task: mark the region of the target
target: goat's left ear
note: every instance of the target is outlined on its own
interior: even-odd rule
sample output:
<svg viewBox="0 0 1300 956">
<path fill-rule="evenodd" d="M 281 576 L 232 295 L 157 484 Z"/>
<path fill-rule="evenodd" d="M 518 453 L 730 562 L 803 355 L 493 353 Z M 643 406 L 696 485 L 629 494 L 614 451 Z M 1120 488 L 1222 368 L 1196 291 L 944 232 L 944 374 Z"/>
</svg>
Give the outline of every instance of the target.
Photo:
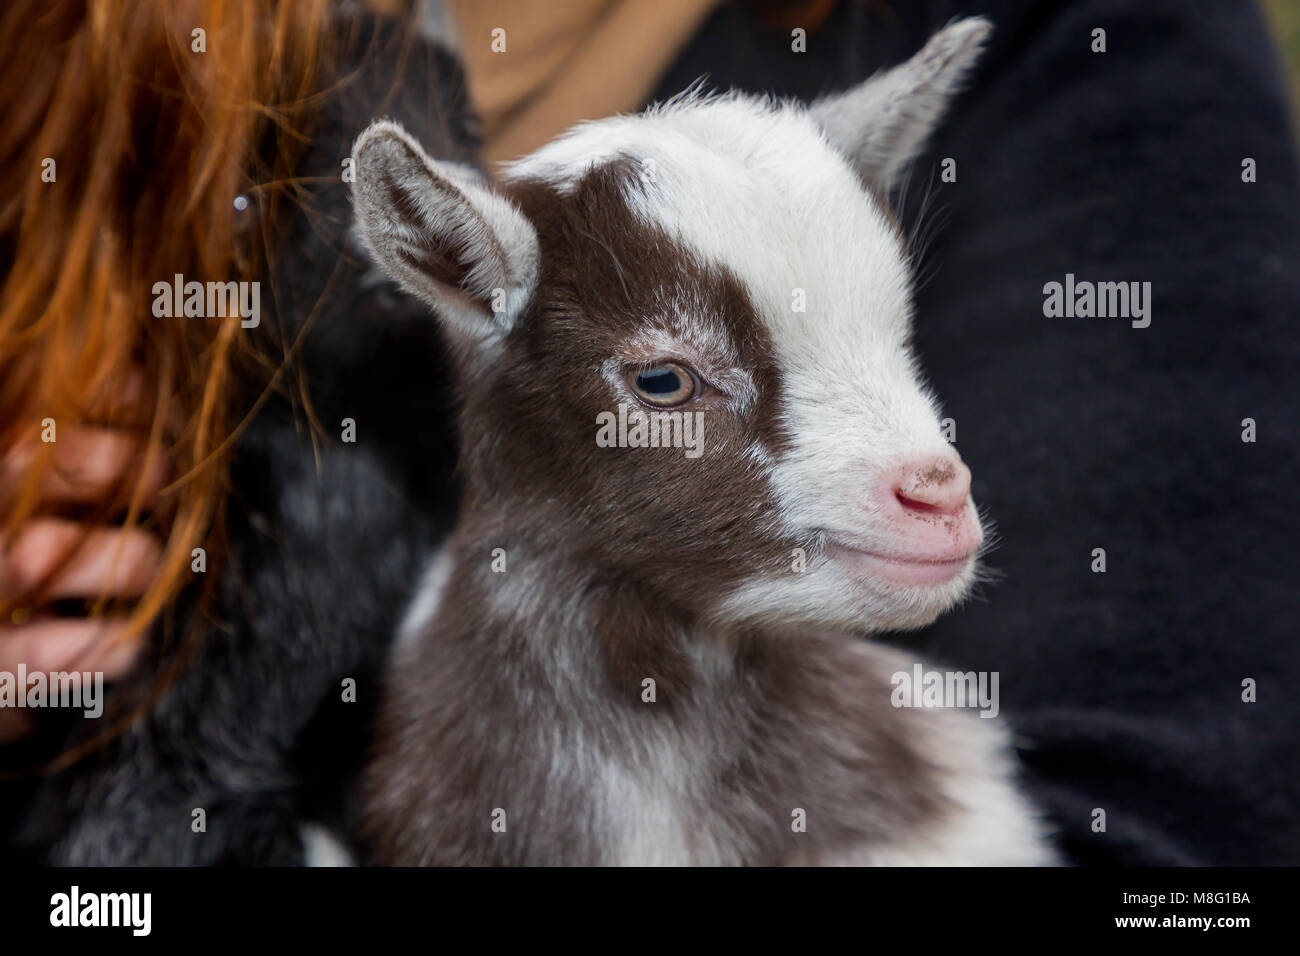
<svg viewBox="0 0 1300 956">
<path fill-rule="evenodd" d="M 356 221 L 365 244 L 379 265 L 406 290 L 424 299 L 450 328 L 477 341 L 497 339 L 508 333 L 530 300 L 537 282 L 540 258 L 536 232 L 522 212 L 471 169 L 429 158 L 417 141 L 395 123 L 380 120 L 366 129 L 354 144 L 352 160 L 355 177 L 353 188 Z"/>
<path fill-rule="evenodd" d="M 918 53 L 901 65 L 875 75 L 854 88 L 819 99 L 810 106 L 810 112 L 833 145 L 854 164 L 866 182 L 885 192 L 896 184 L 904 167 L 918 154 L 981 53 L 984 42 L 993 30 L 990 22 L 982 17 L 958 19 L 936 33 Z"/>
</svg>

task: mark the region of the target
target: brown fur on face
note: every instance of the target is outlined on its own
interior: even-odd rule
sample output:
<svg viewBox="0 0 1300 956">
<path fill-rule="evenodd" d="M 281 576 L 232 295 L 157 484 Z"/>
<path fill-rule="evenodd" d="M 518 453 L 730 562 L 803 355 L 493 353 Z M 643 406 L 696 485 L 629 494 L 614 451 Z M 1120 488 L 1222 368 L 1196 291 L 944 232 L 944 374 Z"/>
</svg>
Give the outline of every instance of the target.
<svg viewBox="0 0 1300 956">
<path fill-rule="evenodd" d="M 518 184 L 510 195 L 537 228 L 543 269 L 534 301 L 509 336 L 499 359 L 467 381 L 465 394 L 467 510 L 495 506 L 504 488 L 517 501 L 515 534 L 542 534 L 557 521 L 565 523 L 564 548 L 604 567 L 611 575 L 668 596 L 681 611 L 701 612 L 719 590 L 754 572 L 786 563 L 794 543 L 781 538 L 772 519 L 775 508 L 763 466 L 745 453 L 754 444 L 777 456 L 786 440 L 779 418 L 781 379 L 768 335 L 739 281 L 724 269 L 695 261 L 658 229 L 638 221 L 626 203 L 630 164 L 617 163 L 593 169 L 572 192 L 562 194 L 541 183 Z M 674 448 L 599 448 L 595 442 L 597 415 L 630 400 L 613 392 L 600 370 L 610 359 L 631 364 L 672 357 L 705 372 L 688 347 L 653 357 L 629 345 L 648 327 L 683 339 L 706 338 L 725 354 L 720 363 L 745 371 L 758 393 L 742 407 L 739 396 L 705 395 L 680 410 L 705 415 L 704 454 L 693 460 Z M 685 315 L 674 308 L 683 302 L 691 308 Z"/>
</svg>

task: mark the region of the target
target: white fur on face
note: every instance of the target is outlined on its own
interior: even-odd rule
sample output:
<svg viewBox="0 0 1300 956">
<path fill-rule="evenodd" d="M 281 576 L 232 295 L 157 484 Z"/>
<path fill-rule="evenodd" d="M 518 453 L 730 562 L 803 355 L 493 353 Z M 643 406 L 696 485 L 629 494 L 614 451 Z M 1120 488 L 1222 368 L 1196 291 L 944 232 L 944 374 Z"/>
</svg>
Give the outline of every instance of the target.
<svg viewBox="0 0 1300 956">
<path fill-rule="evenodd" d="M 809 550 L 810 562 L 806 572 L 752 580 L 724 604 L 724 614 L 855 627 L 904 627 L 927 623 L 967 592 L 974 570 L 941 587 L 917 588 L 866 584 L 820 556 L 823 531 L 884 553 L 897 550 L 869 490 L 879 484 L 886 469 L 949 450 L 939 428 L 937 409 L 906 346 L 911 314 L 910 277 L 900 238 L 844 158 L 833 150 L 805 110 L 733 94 L 709 99 L 689 97 L 637 117 L 623 117 L 586 124 L 508 169 L 507 179 L 543 179 L 564 190 L 591 168 L 626 156 L 637 160 L 643 176 L 626 198 L 635 214 L 663 231 L 704 262 L 724 266 L 741 280 L 770 334 L 783 380 L 780 414 L 793 443 L 767 467 L 785 533 Z M 793 308 L 801 295 L 807 311 Z"/>
</svg>

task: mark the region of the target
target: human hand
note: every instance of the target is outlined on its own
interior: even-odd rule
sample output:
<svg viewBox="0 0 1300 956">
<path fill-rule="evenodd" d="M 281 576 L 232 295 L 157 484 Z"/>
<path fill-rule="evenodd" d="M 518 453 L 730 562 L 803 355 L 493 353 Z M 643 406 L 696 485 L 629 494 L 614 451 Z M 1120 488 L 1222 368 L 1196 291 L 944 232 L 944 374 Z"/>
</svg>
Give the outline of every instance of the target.
<svg viewBox="0 0 1300 956">
<path fill-rule="evenodd" d="M 145 443 L 138 433 L 119 429 L 79 426 L 61 427 L 52 449 L 53 462 L 40 487 L 40 514 L 8 534 L 0 534 L 0 603 L 14 609 L 0 624 L 0 670 L 16 674 L 21 663 L 29 673 L 68 670 L 102 672 L 106 682 L 122 677 L 138 657 L 140 639 L 122 640 L 129 631 L 126 613 L 91 617 L 90 608 L 99 598 L 130 599 L 145 593 L 158 567 L 163 546 L 158 536 L 137 528 L 96 525 L 46 514 L 71 511 L 102 499 L 129 479 L 130 472 L 140 467 Z M 40 439 L 36 436 L 12 449 L 0 460 L 0 500 L 9 500 L 30 465 Z M 33 712 L 0 706 L 0 743 L 16 740 L 36 728 Z M 156 455 L 143 481 L 141 508 L 152 504 L 167 478 L 167 463 Z"/>
</svg>

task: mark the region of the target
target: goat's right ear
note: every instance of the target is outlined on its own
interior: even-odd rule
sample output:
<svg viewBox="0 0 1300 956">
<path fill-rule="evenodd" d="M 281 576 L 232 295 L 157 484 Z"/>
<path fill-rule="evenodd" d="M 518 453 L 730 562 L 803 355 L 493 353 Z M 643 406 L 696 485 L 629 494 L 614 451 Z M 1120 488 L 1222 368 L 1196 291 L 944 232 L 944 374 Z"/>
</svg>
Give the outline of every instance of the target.
<svg viewBox="0 0 1300 956">
<path fill-rule="evenodd" d="M 975 64 L 992 30 L 992 24 L 981 16 L 954 20 L 935 34 L 918 53 L 904 63 L 873 76 L 847 91 L 825 97 L 813 103 L 808 110 L 831 144 L 853 164 L 865 182 L 885 192 L 897 184 L 902 170 L 921 150 Z"/>
<path fill-rule="evenodd" d="M 510 201 L 499 195 L 471 169 L 430 159 L 415 139 L 394 122 L 376 121 L 356 140 L 352 154 L 354 208 L 362 239 L 378 264 L 405 289 L 428 302 L 443 319 L 472 338 L 491 339 L 507 333 L 531 299 L 538 277 L 539 250 L 535 228 Z"/>
</svg>

